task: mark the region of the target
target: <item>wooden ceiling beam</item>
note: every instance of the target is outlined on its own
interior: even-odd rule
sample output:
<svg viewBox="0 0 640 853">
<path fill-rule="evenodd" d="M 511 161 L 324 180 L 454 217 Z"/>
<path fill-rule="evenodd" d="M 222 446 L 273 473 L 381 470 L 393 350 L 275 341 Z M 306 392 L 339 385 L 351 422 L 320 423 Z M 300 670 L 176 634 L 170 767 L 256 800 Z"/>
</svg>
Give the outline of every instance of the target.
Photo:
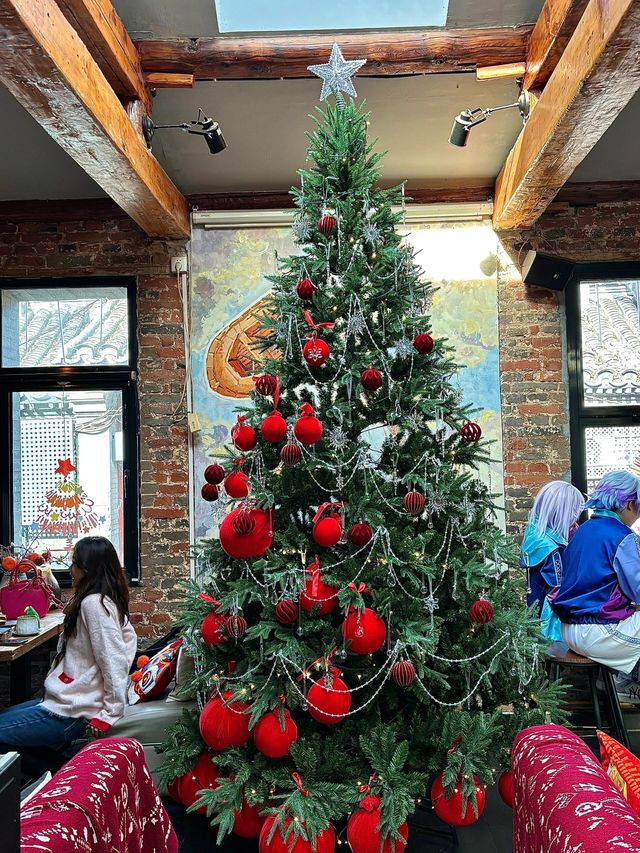
<svg viewBox="0 0 640 853">
<path fill-rule="evenodd" d="M 515 143 L 496 181 L 493 226 L 498 230 L 515 229 L 533 224 L 640 87 L 640 0 L 590 0 L 576 29 L 527 122 Z"/>
<path fill-rule="evenodd" d="M 533 27 L 527 25 L 505 28 L 463 29 L 305 35 L 290 34 L 279 36 L 152 40 L 138 41 L 137 45 L 145 72 L 173 72 L 194 74 L 196 80 L 280 79 L 312 77 L 306 66 L 322 61 L 318 57 L 328 56 L 334 41 L 338 42 L 346 59 L 366 58 L 368 63 L 359 70 L 359 76 L 386 76 L 474 70 L 480 66 L 499 65 L 525 61 L 528 41 Z"/>
<path fill-rule="evenodd" d="M 187 202 L 160 166 L 131 122 L 127 113 L 78 34 L 53 0 L 0 0 L 0 80 L 40 125 L 108 195 L 132 217 L 149 236 L 186 238 L 190 232 Z"/>
<path fill-rule="evenodd" d="M 546 0 L 531 34 L 526 59 L 526 68 L 523 81 L 523 87 L 529 90 L 542 89 L 548 81 L 577 26 L 586 8 L 588 0 Z"/>
</svg>

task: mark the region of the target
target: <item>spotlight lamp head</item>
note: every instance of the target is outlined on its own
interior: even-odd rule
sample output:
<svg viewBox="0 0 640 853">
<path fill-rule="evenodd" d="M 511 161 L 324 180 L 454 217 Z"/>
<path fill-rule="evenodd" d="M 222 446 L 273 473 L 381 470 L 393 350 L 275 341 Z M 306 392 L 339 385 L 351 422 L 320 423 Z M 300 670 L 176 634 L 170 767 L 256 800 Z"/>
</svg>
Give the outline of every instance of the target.
<svg viewBox="0 0 640 853">
<path fill-rule="evenodd" d="M 478 108 L 472 109 L 468 108 L 459 113 L 454 120 L 448 142 L 457 147 L 465 147 L 467 143 L 471 129 L 484 122 L 493 113 L 502 110 L 517 107 L 525 125 L 530 113 L 530 100 L 528 91 L 523 88 L 517 102 L 493 108 Z"/>
<path fill-rule="evenodd" d="M 151 149 L 155 131 L 169 128 L 180 129 L 190 134 L 203 137 L 211 154 L 216 154 L 221 152 L 228 146 L 217 121 L 206 116 L 203 111 L 199 108 L 197 118 L 189 122 L 177 124 L 155 125 L 148 115 L 144 115 L 142 121 L 142 130 L 148 148 Z"/>
</svg>

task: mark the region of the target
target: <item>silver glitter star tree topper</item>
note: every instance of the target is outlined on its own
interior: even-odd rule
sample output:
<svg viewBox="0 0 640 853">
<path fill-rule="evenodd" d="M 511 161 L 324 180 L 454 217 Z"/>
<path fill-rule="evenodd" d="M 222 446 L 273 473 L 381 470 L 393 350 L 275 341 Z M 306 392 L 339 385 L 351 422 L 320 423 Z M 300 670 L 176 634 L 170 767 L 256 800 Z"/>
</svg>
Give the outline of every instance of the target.
<svg viewBox="0 0 640 853">
<path fill-rule="evenodd" d="M 341 91 L 353 97 L 358 96 L 351 79 L 366 62 L 366 59 L 358 60 L 345 60 L 337 43 L 334 43 L 328 63 L 308 66 L 308 70 L 323 80 L 320 98 L 322 102 L 331 94 L 335 95 L 338 101 L 343 101 Z"/>
</svg>

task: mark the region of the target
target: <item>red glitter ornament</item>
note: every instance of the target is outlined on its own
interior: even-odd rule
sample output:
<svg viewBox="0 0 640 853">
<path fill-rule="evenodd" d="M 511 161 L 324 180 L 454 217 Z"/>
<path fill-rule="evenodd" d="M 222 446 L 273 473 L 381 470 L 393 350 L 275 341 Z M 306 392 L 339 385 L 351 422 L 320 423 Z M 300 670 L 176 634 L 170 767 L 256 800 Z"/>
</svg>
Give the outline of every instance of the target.
<svg viewBox="0 0 640 853">
<path fill-rule="evenodd" d="M 321 216 L 318 221 L 317 226 L 318 230 L 325 236 L 331 236 L 334 232 L 337 226 L 337 220 L 331 211 L 325 209 L 322 212 Z"/>
<path fill-rule="evenodd" d="M 358 548 L 364 547 L 372 538 L 372 529 L 367 523 L 355 523 L 351 528 L 349 532 L 349 539 Z"/>
<path fill-rule="evenodd" d="M 442 774 L 440 774 L 433 783 L 431 790 L 431 798 L 436 815 L 446 823 L 452 826 L 467 826 L 476 822 L 484 810 L 486 796 L 485 789 L 476 775 L 472 775 L 476 788 L 477 808 L 478 812 L 477 817 L 470 801 L 463 802 L 462 782 L 459 780 L 450 798 L 445 797 Z"/>
<path fill-rule="evenodd" d="M 407 660 L 399 660 L 394 663 L 391 668 L 391 677 L 398 686 L 404 689 L 408 689 L 412 685 L 416 678 L 416 672 L 415 667 L 411 661 Z"/>
<path fill-rule="evenodd" d="M 234 639 L 240 639 L 246 633 L 247 627 L 247 621 L 241 614 L 230 614 L 225 621 L 225 629 L 228 635 Z"/>
<path fill-rule="evenodd" d="M 317 556 L 316 560 L 306 568 L 306 572 L 309 577 L 306 581 L 304 589 L 300 592 L 300 604 L 305 612 L 311 612 L 314 606 L 319 606 L 319 615 L 324 616 L 333 611 L 336 607 L 338 603 L 338 587 L 326 583 L 321 579 L 319 558 Z"/>
<path fill-rule="evenodd" d="M 381 372 L 374 368 L 367 368 L 362 373 L 360 379 L 361 383 L 366 390 L 375 391 L 381 387 L 383 383 L 383 377 Z"/>
<path fill-rule="evenodd" d="M 248 704 L 237 702 L 226 704 L 233 696 L 233 691 L 229 690 L 224 692 L 222 696 L 216 695 L 208 701 L 200 714 L 199 721 L 200 734 L 206 744 L 219 752 L 225 749 L 243 746 L 250 739 L 249 724 L 250 716 Z"/>
<path fill-rule="evenodd" d="M 416 351 L 421 354 L 428 354 L 433 350 L 434 342 L 432 337 L 427 333 L 420 333 L 415 335 L 413 342 L 413 345 Z"/>
<path fill-rule="evenodd" d="M 231 429 L 231 437 L 233 442 L 237 448 L 243 451 L 250 451 L 256 446 L 257 440 L 256 431 L 245 423 L 247 417 L 243 415 L 238 415 L 237 424 Z"/>
<path fill-rule="evenodd" d="M 261 396 L 269 396 L 273 395 L 276 389 L 277 379 L 274 375 L 268 373 L 257 377 L 252 377 L 255 384 L 255 389 Z"/>
<path fill-rule="evenodd" d="M 273 825 L 276 819 L 275 815 L 270 815 L 265 820 L 259 838 L 259 853 L 334 853 L 336 842 L 335 831 L 331 824 L 316 836 L 315 843 L 305 840 L 300 836 L 294 837 L 293 830 L 287 832 L 293 819 L 289 815 L 284 822 L 285 841 L 280 830 L 277 827 L 270 841 L 269 839 Z"/>
<path fill-rule="evenodd" d="M 255 529 L 255 521 L 250 512 L 245 509 L 239 508 L 239 509 L 233 521 L 233 527 L 236 533 L 241 536 L 247 536 Z"/>
<path fill-rule="evenodd" d="M 477 423 L 471 422 L 467 422 L 462 427 L 460 431 L 461 440 L 467 443 L 474 443 L 480 440 L 482 433 L 481 427 Z"/>
<path fill-rule="evenodd" d="M 344 639 L 348 644 L 348 651 L 358 654 L 373 654 L 383 646 L 386 636 L 386 626 L 384 620 L 377 615 L 374 610 L 370 608 L 358 609 L 351 607 L 342 625 L 342 634 Z"/>
<path fill-rule="evenodd" d="M 272 758 L 280 758 L 288 755 L 292 744 L 298 739 L 298 729 L 288 709 L 283 709 L 284 718 L 281 725 L 280 711 L 276 708 L 259 719 L 253 731 L 254 742 L 257 749 L 266 756 Z"/>
<path fill-rule="evenodd" d="M 489 624 L 494 617 L 494 609 L 491 603 L 482 597 L 472 604 L 469 611 L 469 615 L 472 622 L 479 625 Z"/>
<path fill-rule="evenodd" d="M 224 468 L 219 464 L 212 464 L 207 466 L 204 472 L 204 478 L 207 483 L 215 485 L 219 485 L 223 480 L 225 476 Z"/>
<path fill-rule="evenodd" d="M 238 534 L 234 526 L 234 522 L 240 512 L 247 511 L 242 508 L 237 508 L 227 515 L 220 525 L 219 538 L 221 546 L 225 552 L 234 559 L 259 558 L 273 545 L 273 511 L 267 512 L 257 507 L 248 511 L 252 516 L 255 524 L 254 529 L 247 535 Z"/>
<path fill-rule="evenodd" d="M 216 501 L 219 495 L 219 491 L 217 486 L 209 483 L 205 483 L 201 489 L 201 495 L 204 500 L 210 502 Z"/>
<path fill-rule="evenodd" d="M 225 638 L 224 633 L 225 617 L 217 612 L 210 612 L 204 619 L 201 625 L 201 634 L 203 641 L 206 645 L 213 646 L 222 643 Z"/>
<path fill-rule="evenodd" d="M 187 808 L 194 804 L 200 797 L 199 792 L 204 789 L 212 790 L 218 787 L 217 778 L 217 769 L 209 753 L 205 750 L 199 756 L 193 768 L 177 780 L 176 792 L 179 801 Z M 196 810 L 196 814 L 206 814 L 206 807 L 203 806 Z"/>
<path fill-rule="evenodd" d="M 403 506 L 406 512 L 411 515 L 418 516 L 424 511 L 425 505 L 425 496 L 416 491 L 409 491 L 403 499 Z"/>
<path fill-rule="evenodd" d="M 321 439 L 323 432 L 323 427 L 321 421 L 315 416 L 313 407 L 308 402 L 301 405 L 301 415 L 294 425 L 294 435 L 300 442 L 306 446 L 310 446 L 315 444 Z"/>
<path fill-rule="evenodd" d="M 510 769 L 505 769 L 500 775 L 498 782 L 498 791 L 503 801 L 511 808 L 513 808 L 513 771 Z"/>
<path fill-rule="evenodd" d="M 318 722 L 328 725 L 334 725 L 342 721 L 351 707 L 351 696 L 348 686 L 340 677 L 341 671 L 335 667 L 331 667 L 328 673 L 313 684 L 308 691 L 307 699 L 310 716 Z"/>
<path fill-rule="evenodd" d="M 260 815 L 263 806 L 259 805 L 250 806 L 243 795 L 242 806 L 240 810 L 234 810 L 234 822 L 232 828 L 232 832 L 240 837 L 250 839 L 256 839 L 259 837 L 265 818 Z"/>
<path fill-rule="evenodd" d="M 298 281 L 296 288 L 296 292 L 300 299 L 307 301 L 311 300 L 316 290 L 315 285 L 307 278 L 303 278 Z"/>
<path fill-rule="evenodd" d="M 280 458 L 283 463 L 289 467 L 293 467 L 299 464 L 302 459 L 302 452 L 299 446 L 293 443 L 288 443 L 280 450 Z"/>
<path fill-rule="evenodd" d="M 292 625 L 298 618 L 299 612 L 299 608 L 298 604 L 290 599 L 282 599 L 275 605 L 275 617 L 278 622 L 283 625 Z"/>
<path fill-rule="evenodd" d="M 409 832 L 406 821 L 398 827 L 398 831 L 402 838 L 397 840 L 387 835 L 382 845 L 379 826 L 381 815 L 380 807 L 382 798 L 368 794 L 359 802 L 359 808 L 349 818 L 347 824 L 347 841 L 353 853 L 402 853 L 405 849 Z"/>
<path fill-rule="evenodd" d="M 327 360 L 330 355 L 330 348 L 324 340 L 315 335 L 307 340 L 303 348 L 303 356 L 305 360 L 310 366 L 317 367 L 321 366 Z"/>
</svg>

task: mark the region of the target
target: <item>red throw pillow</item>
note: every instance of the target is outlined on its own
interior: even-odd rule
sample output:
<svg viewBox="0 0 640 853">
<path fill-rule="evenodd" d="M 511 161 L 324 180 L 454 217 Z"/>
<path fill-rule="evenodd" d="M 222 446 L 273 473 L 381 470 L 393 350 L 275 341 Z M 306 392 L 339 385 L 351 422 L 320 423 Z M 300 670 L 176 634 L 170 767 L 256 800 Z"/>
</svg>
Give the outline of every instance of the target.
<svg viewBox="0 0 640 853">
<path fill-rule="evenodd" d="M 179 650 L 182 643 L 182 638 L 172 642 L 150 659 L 145 656 L 139 657 L 137 663 L 138 669 L 132 673 L 128 693 L 128 700 L 130 705 L 143 701 L 148 701 L 164 691 L 171 681 L 175 674 Z"/>
<path fill-rule="evenodd" d="M 614 785 L 618 788 L 633 810 L 640 816 L 640 760 L 612 737 L 600 731 L 596 731 L 600 744 L 601 760 L 603 768 L 608 775 Z"/>
</svg>

